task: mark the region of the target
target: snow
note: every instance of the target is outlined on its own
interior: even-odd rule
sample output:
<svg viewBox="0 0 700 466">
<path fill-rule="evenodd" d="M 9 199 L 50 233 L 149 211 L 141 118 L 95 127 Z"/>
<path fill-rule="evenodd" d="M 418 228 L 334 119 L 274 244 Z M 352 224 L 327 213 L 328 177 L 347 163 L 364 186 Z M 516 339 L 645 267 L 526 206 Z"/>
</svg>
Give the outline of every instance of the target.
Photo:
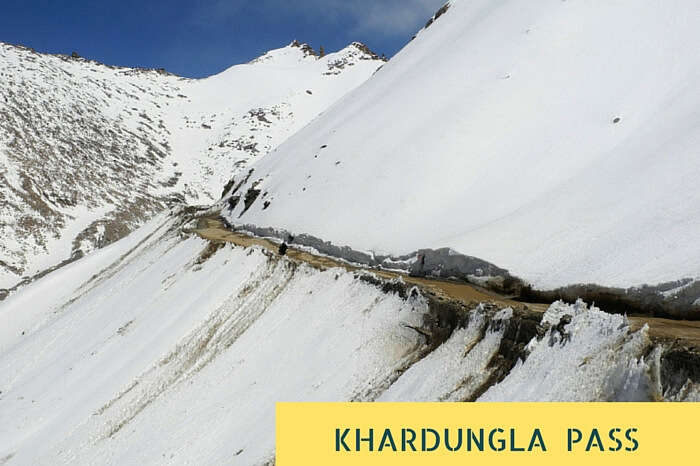
<svg viewBox="0 0 700 466">
<path fill-rule="evenodd" d="M 471 310 L 468 326 L 457 328 L 443 344 L 429 353 L 424 337 L 411 328 L 421 326 L 430 311 L 427 300 L 418 294 L 405 299 L 360 280 L 356 274 L 337 268 L 323 271 L 279 257 L 256 247 L 245 249 L 227 244 L 213 250 L 214 245 L 183 231 L 180 212 L 155 219 L 125 238 L 31 284 L 8 298 L 0 308 L 0 456 L 8 465 L 169 464 L 221 464 L 231 462 L 246 465 L 262 464 L 274 458 L 274 406 L 277 401 L 387 401 L 540 400 L 646 400 L 662 398 L 658 387 L 659 353 L 649 341 L 646 328 L 632 333 L 624 316 L 610 315 L 580 302 L 571 305 L 555 302 L 543 316 L 541 325 L 550 330 L 529 342 L 527 355 L 495 386 L 496 368 L 492 363 L 499 354 L 508 322 L 515 317 L 513 309 L 488 310 L 482 304 Z M 698 387 L 689 381 L 676 396 L 680 399 L 697 399 Z"/>
<path fill-rule="evenodd" d="M 10 288 L 21 280 L 66 260 L 79 250 L 86 254 L 108 240 L 118 239 L 173 203 L 173 199 L 197 205 L 218 201 L 225 184 L 246 171 L 250 161 L 264 156 L 350 90 L 367 80 L 383 62 L 354 43 L 339 51 L 320 58 L 309 54 L 300 43 L 271 51 L 252 63 L 237 65 L 207 79 L 191 80 L 151 71 L 112 67 L 81 59 L 39 54 L 30 50 L 0 43 L 0 197 L 4 198 L 0 216 L 0 288 Z"/>
<path fill-rule="evenodd" d="M 186 174 L 182 177 L 193 191 L 209 197 L 210 202 L 218 200 L 222 189 L 231 177 L 245 168 L 246 164 L 234 163 L 254 158 L 257 152 L 238 147 L 239 140 L 243 147 L 257 143 L 256 150 L 262 155 L 276 147 L 350 90 L 364 82 L 383 62 L 368 58 L 353 43 L 340 51 L 320 58 L 305 53 L 301 47 L 289 46 L 271 51 L 248 64 L 237 65 L 209 78 L 189 82 L 182 90 L 188 97 L 174 104 L 172 113 L 166 119 L 175 129 L 172 144 L 178 168 Z M 348 62 L 341 72 L 333 73 L 332 64 L 338 61 Z M 263 110 L 262 120 L 248 113 Z"/>
<path fill-rule="evenodd" d="M 319 60 L 292 45 L 199 82 L 35 55 L 29 61 L 86 82 L 146 96 L 134 114 L 146 111 L 167 129 L 145 130 L 138 117 L 118 119 L 135 98 L 97 99 L 118 140 L 131 141 L 128 131 L 168 138 L 171 146 L 159 166 L 136 177 L 103 173 L 111 182 L 105 191 L 85 187 L 87 201 L 61 209 L 58 234 L 34 243 L 11 231 L 26 212 L 18 203 L 23 171 L 8 157 L 9 137 L 0 133 L 0 176 L 8 182 L 7 195 L 18 212 L 2 212 L 3 253 L 54 254 L 97 217 L 106 215 L 122 184 L 140 186 L 124 196 L 154 199 L 180 192 L 188 201 L 216 199 L 224 181 L 255 168 L 244 191 L 256 182 L 271 203 L 265 211 L 259 200 L 240 218 L 242 206 L 225 213 L 234 222 L 305 232 L 357 250 L 401 254 L 427 247 L 445 247 L 493 262 L 543 288 L 584 281 L 624 286 L 696 276 L 700 267 L 700 204 L 698 144 L 700 140 L 696 3 L 684 0 L 673 6 L 624 0 L 602 4 L 573 1 L 500 2 L 458 1 L 370 79 L 378 64 L 354 45 Z M 0 462 L 7 465 L 170 464 L 263 464 L 275 458 L 274 404 L 279 401 L 630 401 L 665 399 L 660 384 L 661 350 L 649 339 L 647 326 L 633 332 L 625 316 L 611 315 L 584 303 L 554 302 L 542 316 L 538 332 L 514 366 L 501 373 L 506 332 L 520 311 L 479 305 L 469 311 L 469 319 L 434 350 L 417 330 L 432 312 L 426 298 L 387 293 L 343 269 L 319 270 L 263 250 L 210 243 L 183 231 L 184 212 L 171 212 L 145 222 L 130 235 L 22 288 L 0 304 Z M 671 399 L 700 400 L 699 385 L 688 380 Z M 2 45 L 3 62 L 14 67 L 22 54 Z M 28 68 L 22 78 L 46 92 L 41 75 Z M 182 172 L 170 188 L 150 182 Z M 62 100 L 75 97 L 66 83 L 55 91 Z M 145 147 L 128 142 L 124 153 L 141 154 Z M 107 235 L 106 225 L 97 224 L 95 235 Z"/>
<path fill-rule="evenodd" d="M 49 274 L 40 280 L 30 284 L 23 288 L 23 292 L 11 295 L 0 305 L 0 315 L 3 324 L 0 328 L 0 354 L 4 353 L 11 347 L 18 343 L 26 335 L 31 335 L 33 327 L 42 323 L 59 304 L 66 302 L 75 291 L 84 283 L 90 280 L 93 275 L 107 268 L 128 252 L 136 252 L 138 245 L 162 228 L 167 215 L 163 214 L 148 222 L 126 240 L 115 243 L 102 249 L 96 254 L 91 254 L 80 260 L 64 266 L 59 272 Z"/>
<path fill-rule="evenodd" d="M 258 248 L 248 249 L 225 247 L 203 262 L 200 255 L 208 243 L 194 237 L 181 238 L 170 219 L 160 221 L 54 274 L 70 285 L 57 292 L 55 281 L 46 277 L 9 298 L 0 309 L 3 330 L 0 363 L 0 459 L 12 454 L 10 464 L 143 464 L 164 462 L 222 464 L 240 450 L 237 462 L 256 465 L 274 454 L 274 402 L 280 400 L 373 400 L 395 374 L 415 360 L 422 343 L 419 335 L 401 324 L 417 325 L 426 309 L 421 301 L 408 302 L 355 279 L 354 275 L 336 268 L 325 272 L 269 257 Z"/>
<path fill-rule="evenodd" d="M 493 263 L 542 288 L 589 282 L 624 287 L 700 277 L 700 188 L 700 161 L 696 149 L 700 143 L 700 57 L 697 53 L 699 4 L 686 0 L 673 5 L 627 0 L 595 4 L 589 2 L 549 0 L 522 2 L 458 1 L 369 80 L 343 98 L 264 159 L 257 162 L 252 180 L 263 180 L 258 189 L 268 192 L 269 209 L 259 202 L 239 218 L 241 206 L 228 215 L 232 222 L 304 232 L 340 245 L 398 255 L 422 248 L 448 247 Z"/>
<path fill-rule="evenodd" d="M 485 328 L 488 323 L 480 309 L 471 310 L 469 326 L 455 331 L 448 341 L 419 362 L 415 364 L 392 385 L 377 401 L 461 401 L 470 398 L 488 379 L 494 369 L 489 367 L 489 363 L 499 347 L 503 334 L 502 329 Z"/>
<path fill-rule="evenodd" d="M 541 325 L 549 324 L 550 328 L 542 339 L 535 338 L 529 343 L 527 359 L 518 361 L 515 366 L 500 383 L 491 386 L 480 396 L 481 391 L 498 369 L 492 362 L 502 342 L 504 327 L 498 323 L 512 318 L 513 310 L 507 308 L 497 313 L 491 321 L 487 322 L 481 306 L 471 311 L 469 325 L 455 331 L 444 344 L 407 370 L 396 382 L 379 397 L 378 401 L 455 401 L 472 400 L 478 396 L 477 401 L 647 401 L 661 398 L 658 377 L 657 349 L 644 358 L 650 347 L 646 327 L 636 332 L 631 332 L 625 316 L 607 314 L 580 301 L 572 305 L 561 302 L 553 303 L 543 317 Z M 571 322 L 563 327 L 563 333 L 556 328 L 563 316 L 571 316 Z M 690 382 L 686 392 L 691 393 L 698 388 Z"/>
<path fill-rule="evenodd" d="M 648 401 L 660 396 L 660 390 L 656 381 L 654 353 L 646 361 L 644 356 L 649 346 L 646 326 L 637 332 L 631 334 L 626 316 L 607 314 L 594 307 L 588 308 L 581 300 L 572 305 L 561 302 L 553 303 L 543 317 L 542 322 L 553 325 L 542 339 L 532 341 L 529 346 L 530 353 L 524 363 L 520 361 L 502 382 L 489 388 L 477 401 Z M 571 322 L 565 325 L 562 333 L 555 328 L 563 316 L 571 316 Z"/>
</svg>

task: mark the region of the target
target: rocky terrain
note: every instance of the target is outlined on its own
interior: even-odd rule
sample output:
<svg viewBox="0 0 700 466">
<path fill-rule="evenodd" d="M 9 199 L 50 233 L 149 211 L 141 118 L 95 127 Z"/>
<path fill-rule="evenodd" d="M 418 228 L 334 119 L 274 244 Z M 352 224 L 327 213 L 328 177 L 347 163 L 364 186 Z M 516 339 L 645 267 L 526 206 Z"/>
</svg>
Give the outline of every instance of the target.
<svg viewBox="0 0 700 466">
<path fill-rule="evenodd" d="M 160 70 L 131 69 L 108 66 L 77 56 L 45 55 L 23 47 L 0 43 L 0 237 L 0 297 L 40 273 L 119 239 L 161 210 L 176 203 L 208 203 L 218 199 L 226 182 L 254 159 L 263 156 L 353 88 L 367 79 L 384 62 L 360 43 L 353 43 L 341 51 L 319 58 L 309 46 L 295 42 L 284 48 L 272 51 L 248 64 L 235 66 L 215 76 L 199 80 L 181 78 Z"/>
</svg>

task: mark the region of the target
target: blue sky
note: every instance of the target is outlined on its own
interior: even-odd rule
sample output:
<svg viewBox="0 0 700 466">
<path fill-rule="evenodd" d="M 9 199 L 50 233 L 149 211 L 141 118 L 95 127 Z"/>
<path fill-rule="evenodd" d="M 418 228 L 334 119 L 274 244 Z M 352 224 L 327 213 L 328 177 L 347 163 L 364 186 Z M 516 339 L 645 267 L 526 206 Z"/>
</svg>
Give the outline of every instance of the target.
<svg viewBox="0 0 700 466">
<path fill-rule="evenodd" d="M 270 49 L 286 45 L 294 39 L 309 43 L 317 50 L 321 44 L 328 51 L 338 50 L 354 40 L 363 41 L 376 52 L 390 56 L 397 52 L 446 0 L 189 0 L 123 0 L 119 1 L 81 0 L 2 0 L 2 14 L 0 18 L 0 41 L 28 46 L 42 52 L 69 54 L 74 51 L 85 57 L 109 64 L 126 66 L 163 67 L 176 74 L 191 77 L 202 77 L 216 73 L 234 64 L 246 62 Z"/>
</svg>

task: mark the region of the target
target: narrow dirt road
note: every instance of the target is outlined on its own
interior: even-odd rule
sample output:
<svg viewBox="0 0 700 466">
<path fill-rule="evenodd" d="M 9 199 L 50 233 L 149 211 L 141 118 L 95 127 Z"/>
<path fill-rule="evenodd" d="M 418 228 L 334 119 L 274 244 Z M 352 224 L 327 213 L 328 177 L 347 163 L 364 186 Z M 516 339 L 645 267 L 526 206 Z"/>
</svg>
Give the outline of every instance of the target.
<svg viewBox="0 0 700 466">
<path fill-rule="evenodd" d="M 542 303 L 525 303 L 512 300 L 480 287 L 467 283 L 436 279 L 412 277 L 404 273 L 379 269 L 360 267 L 332 258 L 313 254 L 290 246 L 285 254 L 290 260 L 306 263 L 322 270 L 339 267 L 349 271 L 367 270 L 384 279 L 401 278 L 405 282 L 430 291 L 438 296 L 468 304 L 472 302 L 489 302 L 504 307 L 526 307 L 534 311 L 545 312 L 549 305 Z M 629 316 L 633 329 L 641 328 L 646 322 L 650 328 L 650 336 L 655 339 L 667 341 L 675 341 L 695 347 L 700 347 L 700 322 L 675 320 L 642 316 Z M 243 247 L 260 246 L 276 254 L 280 245 L 267 239 L 251 236 L 228 229 L 219 219 L 211 217 L 202 217 L 196 229 L 191 231 L 204 239 L 216 242 L 232 243 Z"/>
</svg>

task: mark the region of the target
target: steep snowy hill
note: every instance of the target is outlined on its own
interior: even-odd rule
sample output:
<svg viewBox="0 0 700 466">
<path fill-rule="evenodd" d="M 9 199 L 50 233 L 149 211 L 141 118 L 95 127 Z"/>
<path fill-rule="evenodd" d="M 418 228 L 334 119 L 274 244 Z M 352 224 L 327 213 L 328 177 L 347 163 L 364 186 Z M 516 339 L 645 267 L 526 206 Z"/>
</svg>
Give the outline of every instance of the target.
<svg viewBox="0 0 700 466">
<path fill-rule="evenodd" d="M 700 400 L 700 373 L 691 351 L 673 351 L 650 340 L 646 327 L 634 332 L 625 316 L 608 314 L 582 304 L 554 303 L 545 314 L 485 304 L 462 309 L 447 318 L 446 304 L 398 282 L 386 283 L 364 272 L 349 272 L 340 268 L 322 270 L 270 253 L 258 246 L 247 248 L 205 241 L 181 228 L 195 224 L 182 213 L 159 216 L 131 235 L 28 285 L 0 305 L 0 461 L 7 465 L 237 464 L 266 465 L 274 456 L 274 407 L 276 401 L 303 401 L 630 400 Z"/>
<path fill-rule="evenodd" d="M 543 0 L 531 2 L 455 1 L 380 71 L 255 166 L 255 173 L 240 190 L 256 189 L 265 194 L 265 200 L 222 211 L 234 223 L 279 228 L 367 251 L 401 254 L 423 248 L 453 247 L 457 252 L 487 260 L 545 289 L 579 282 L 626 287 L 700 276 L 700 57 L 698 53 L 700 5 L 690 0 L 668 3 L 625 0 L 602 2 Z"/>
<path fill-rule="evenodd" d="M 181 201 L 203 203 L 218 200 L 227 181 L 256 157 L 264 155 L 319 114 L 340 97 L 369 78 L 384 61 L 357 42 L 338 52 L 319 58 L 310 47 L 294 42 L 286 47 L 271 51 L 249 64 L 235 66 L 215 76 L 200 80 L 190 80 L 170 75 L 161 70 L 142 70 L 111 67 L 77 57 L 42 55 L 28 49 L 0 43 L 0 257 L 0 289 L 11 287 L 23 279 L 120 238 L 170 203 Z"/>
</svg>

